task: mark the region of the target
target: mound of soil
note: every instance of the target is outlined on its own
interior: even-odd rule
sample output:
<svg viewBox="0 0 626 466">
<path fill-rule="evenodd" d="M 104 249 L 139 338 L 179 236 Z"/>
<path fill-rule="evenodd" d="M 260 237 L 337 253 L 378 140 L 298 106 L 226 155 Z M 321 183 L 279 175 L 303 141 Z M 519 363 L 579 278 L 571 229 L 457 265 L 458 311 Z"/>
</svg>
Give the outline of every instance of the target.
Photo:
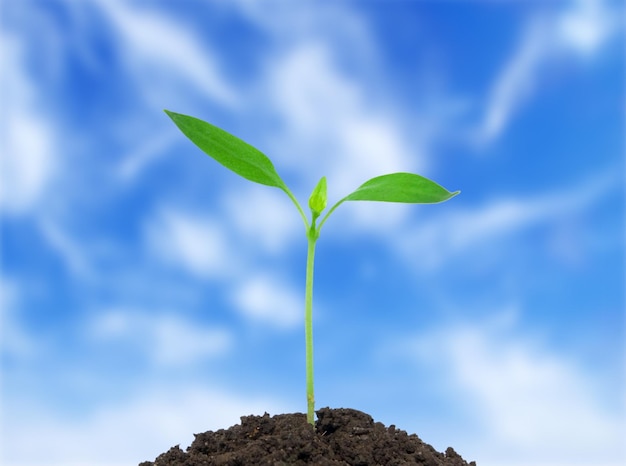
<svg viewBox="0 0 626 466">
<path fill-rule="evenodd" d="M 185 453 L 177 445 L 151 462 L 143 462 L 138 466 L 230 466 L 261 465 L 274 466 L 314 464 L 324 466 L 350 465 L 355 466 L 381 465 L 386 466 L 412 465 L 429 466 L 476 466 L 475 462 L 468 463 L 450 447 L 444 453 L 440 453 L 413 434 L 409 435 L 404 431 L 396 429 L 394 424 L 387 428 L 367 414 L 356 410 L 323 408 L 317 411 L 318 419 L 314 428 L 306 422 L 306 414 L 283 414 L 270 417 L 267 413 L 262 416 L 241 416 L 241 425 L 236 425 L 226 430 L 211 431 L 195 435 L 195 439 Z"/>
</svg>

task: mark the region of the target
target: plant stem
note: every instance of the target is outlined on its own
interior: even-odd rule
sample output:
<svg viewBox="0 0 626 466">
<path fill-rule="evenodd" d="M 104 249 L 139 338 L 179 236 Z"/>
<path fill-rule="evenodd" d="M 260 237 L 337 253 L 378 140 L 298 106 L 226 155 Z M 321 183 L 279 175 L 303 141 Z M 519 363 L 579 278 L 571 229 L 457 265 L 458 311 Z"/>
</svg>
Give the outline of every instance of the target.
<svg viewBox="0 0 626 466">
<path fill-rule="evenodd" d="M 297 200 L 291 191 L 285 186 L 284 185 L 281 189 L 285 192 L 292 201 L 295 206 L 300 214 L 304 222 L 306 228 L 308 229 L 310 225 L 302 208 Z"/>
<path fill-rule="evenodd" d="M 313 350 L 313 327 L 312 310 L 314 263 L 315 247 L 319 232 L 315 227 L 315 221 L 314 219 L 307 235 L 308 245 L 306 272 L 305 297 L 305 334 L 306 356 L 306 382 L 307 404 L 307 419 L 308 423 L 314 426 L 315 424 L 314 416 L 315 412 L 314 389 Z"/>
</svg>

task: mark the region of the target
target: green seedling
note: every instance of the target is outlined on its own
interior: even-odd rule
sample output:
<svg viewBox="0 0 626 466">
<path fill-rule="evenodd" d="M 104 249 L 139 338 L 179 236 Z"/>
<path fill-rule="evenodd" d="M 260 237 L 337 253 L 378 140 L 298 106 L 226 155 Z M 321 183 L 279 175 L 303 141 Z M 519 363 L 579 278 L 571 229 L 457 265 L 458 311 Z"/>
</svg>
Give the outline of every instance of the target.
<svg viewBox="0 0 626 466">
<path fill-rule="evenodd" d="M 167 114 L 184 134 L 203 151 L 228 169 L 251 181 L 280 189 L 290 198 L 303 220 L 308 243 L 305 291 L 305 326 L 307 421 L 314 426 L 313 330 L 312 319 L 314 261 L 315 247 L 322 228 L 329 216 L 345 201 L 373 201 L 424 204 L 432 204 L 446 201 L 457 195 L 460 191 L 451 192 L 434 182 L 417 174 L 407 173 L 396 173 L 379 176 L 366 181 L 352 193 L 341 199 L 332 206 L 317 225 L 318 220 L 327 206 L 327 187 L 326 178 L 322 177 L 314 189 L 309 199 L 309 206 L 311 213 L 310 222 L 298 201 L 278 174 L 271 160 L 257 149 L 238 138 L 215 126 L 196 118 L 165 110 Z"/>
</svg>

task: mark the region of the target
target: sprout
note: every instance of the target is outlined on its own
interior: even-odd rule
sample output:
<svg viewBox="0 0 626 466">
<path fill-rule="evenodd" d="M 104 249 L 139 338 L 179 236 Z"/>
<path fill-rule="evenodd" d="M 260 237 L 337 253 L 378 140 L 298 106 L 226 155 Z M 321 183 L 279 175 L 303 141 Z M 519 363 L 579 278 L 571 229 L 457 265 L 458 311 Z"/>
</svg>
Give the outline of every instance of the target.
<svg viewBox="0 0 626 466">
<path fill-rule="evenodd" d="M 314 265 L 315 247 L 322 227 L 330 215 L 345 201 L 370 201 L 427 204 L 432 204 L 446 201 L 457 195 L 460 191 L 451 192 L 434 182 L 422 176 L 410 173 L 395 173 L 379 176 L 368 180 L 353 192 L 340 200 L 330 208 L 317 226 L 316 221 L 327 207 L 327 187 L 326 178 L 322 177 L 314 189 L 309 199 L 312 220 L 308 220 L 300 204 L 276 171 L 270 159 L 257 149 L 238 138 L 215 126 L 196 118 L 165 110 L 167 114 L 184 134 L 203 151 L 228 169 L 251 181 L 281 189 L 292 201 L 304 222 L 308 241 L 305 292 L 305 326 L 307 421 L 314 426 L 314 388 L 312 314 Z"/>
</svg>

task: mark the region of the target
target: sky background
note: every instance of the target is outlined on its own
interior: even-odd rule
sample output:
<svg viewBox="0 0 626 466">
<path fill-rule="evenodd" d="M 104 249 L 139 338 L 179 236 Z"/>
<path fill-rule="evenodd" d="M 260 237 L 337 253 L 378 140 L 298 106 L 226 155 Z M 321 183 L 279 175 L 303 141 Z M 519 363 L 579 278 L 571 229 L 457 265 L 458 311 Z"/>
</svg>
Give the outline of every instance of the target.
<svg viewBox="0 0 626 466">
<path fill-rule="evenodd" d="M 122 466 L 151 460 L 177 443 L 186 449 L 196 432 L 230 427 L 248 414 L 305 412 L 303 305 L 306 243 L 301 217 L 281 190 L 250 183 L 226 170 L 193 146 L 163 113 L 163 109 L 193 115 L 224 128 L 265 152 L 303 205 L 320 176 L 327 175 L 331 204 L 374 176 L 399 171 L 418 172 L 461 194 L 441 205 L 411 206 L 356 202 L 343 204 L 326 223 L 317 247 L 314 319 L 317 406 L 365 410 L 376 420 L 415 433 L 441 451 L 450 446 L 480 466 L 611 466 L 624 465 L 625 401 L 624 202 L 624 3 L 608 1 L 436 1 L 348 2 L 224 1 L 6 0 L 1 3 L 1 276 L 1 463 L 6 466 Z"/>
</svg>

